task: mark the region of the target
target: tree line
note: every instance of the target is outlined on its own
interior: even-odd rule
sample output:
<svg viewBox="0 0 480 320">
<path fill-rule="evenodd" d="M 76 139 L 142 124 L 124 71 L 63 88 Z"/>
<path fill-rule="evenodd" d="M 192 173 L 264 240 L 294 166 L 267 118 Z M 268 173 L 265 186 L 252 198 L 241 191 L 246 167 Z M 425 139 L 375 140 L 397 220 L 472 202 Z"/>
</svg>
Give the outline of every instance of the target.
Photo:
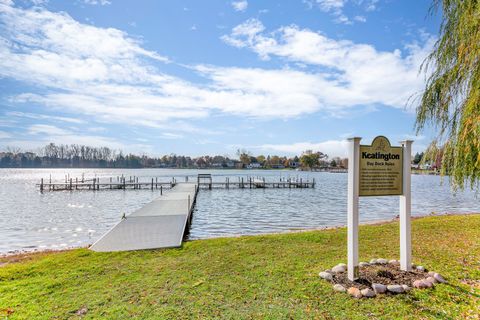
<svg viewBox="0 0 480 320">
<path fill-rule="evenodd" d="M 305 151 L 300 156 L 289 157 L 274 155 L 262 155 L 254 156 L 247 150 L 237 150 L 238 159 L 233 159 L 222 155 L 209 156 L 209 155 L 194 157 L 172 154 L 159 157 L 152 157 L 145 155 L 125 154 L 124 152 L 106 147 L 96 147 L 74 144 L 68 145 L 51 143 L 34 151 L 23 151 L 19 148 L 9 147 L 0 152 L 0 167 L 5 168 L 238 168 L 264 168 L 269 169 L 296 168 L 309 169 L 323 167 L 330 167 L 347 168 L 347 160 L 336 157 L 329 160 L 328 155 L 321 152 Z"/>
</svg>

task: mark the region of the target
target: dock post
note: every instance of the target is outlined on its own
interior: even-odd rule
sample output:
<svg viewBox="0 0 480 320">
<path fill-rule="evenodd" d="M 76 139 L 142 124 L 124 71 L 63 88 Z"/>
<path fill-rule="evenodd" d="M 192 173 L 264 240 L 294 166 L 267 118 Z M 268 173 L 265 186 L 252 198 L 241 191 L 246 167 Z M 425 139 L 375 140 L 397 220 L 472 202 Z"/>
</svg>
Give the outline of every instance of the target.
<svg viewBox="0 0 480 320">
<path fill-rule="evenodd" d="M 155 181 L 155 189 L 158 189 L 158 179 L 156 176 Z"/>
<path fill-rule="evenodd" d="M 163 195 L 163 185 L 161 185 L 160 190 L 160 194 Z"/>
<path fill-rule="evenodd" d="M 153 189 L 154 181 L 153 183 L 154 179 L 152 177 L 151 184 L 151 190 L 153 190 Z"/>
<path fill-rule="evenodd" d="M 41 192 L 43 192 L 43 178 L 41 178 L 40 191 Z"/>
<path fill-rule="evenodd" d="M 138 182 L 139 182 L 139 178 L 137 177 L 136 179 L 137 189 L 140 189 L 140 186 Z"/>
<path fill-rule="evenodd" d="M 95 191 L 96 190 L 95 185 L 96 179 L 95 178 L 91 180 L 93 180 L 92 184 L 93 182 L 92 188 L 93 186 L 93 191 Z"/>
<path fill-rule="evenodd" d="M 188 205 L 187 212 L 189 215 L 190 211 L 190 204 L 191 200 L 190 197 L 190 193 L 188 196 Z"/>
<path fill-rule="evenodd" d="M 243 190 L 244 187 L 244 179 L 242 176 L 241 181 L 241 186 Z"/>
<path fill-rule="evenodd" d="M 98 177 L 97 179 L 97 190 L 99 190 L 100 185 L 100 181 Z"/>
<path fill-rule="evenodd" d="M 112 189 L 112 177 L 110 177 L 110 187 L 108 188 Z"/>
<path fill-rule="evenodd" d="M 76 188 L 74 189 L 78 190 L 78 177 L 76 177 L 76 182 L 75 186 Z"/>
<path fill-rule="evenodd" d="M 122 174 L 123 186 L 124 191 L 126 188 L 125 179 Z"/>
<path fill-rule="evenodd" d="M 70 178 L 70 187 L 69 185 L 70 190 L 73 190 L 72 183 L 72 178 Z"/>
</svg>

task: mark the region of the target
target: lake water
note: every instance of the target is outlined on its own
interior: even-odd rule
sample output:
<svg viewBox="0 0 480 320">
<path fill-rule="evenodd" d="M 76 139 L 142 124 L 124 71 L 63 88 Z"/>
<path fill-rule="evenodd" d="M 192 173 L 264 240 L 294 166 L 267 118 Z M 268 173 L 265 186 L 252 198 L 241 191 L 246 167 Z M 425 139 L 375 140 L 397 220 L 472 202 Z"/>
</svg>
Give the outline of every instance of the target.
<svg viewBox="0 0 480 320">
<path fill-rule="evenodd" d="M 91 244 L 120 220 L 123 213 L 129 214 L 161 194 L 158 190 L 146 190 L 64 191 L 40 193 L 36 185 L 42 177 L 47 181 L 51 173 L 53 181 L 64 181 L 66 173 L 75 178 L 83 175 L 87 178 L 98 177 L 106 179 L 120 175 L 143 177 L 145 182 L 153 176 L 168 182 L 174 177 L 183 182 L 186 176 L 194 179 L 198 173 L 211 173 L 216 181 L 225 181 L 226 176 L 237 182 L 239 177 L 258 176 L 277 181 L 282 177 L 296 177 L 304 179 L 316 178 L 316 189 L 258 189 L 200 190 L 189 235 L 191 239 L 236 235 L 268 233 L 342 225 L 346 224 L 346 201 L 347 175 L 340 173 L 301 172 L 277 170 L 202 170 L 156 169 L 0 169 L 0 254 L 15 251 L 43 249 L 58 249 Z M 412 215 L 423 215 L 433 213 L 453 213 L 480 212 L 480 200 L 470 190 L 455 195 L 451 193 L 446 178 L 442 186 L 440 176 L 412 175 Z M 362 222 L 391 219 L 398 215 L 398 197 L 360 198 L 360 218 Z"/>
</svg>

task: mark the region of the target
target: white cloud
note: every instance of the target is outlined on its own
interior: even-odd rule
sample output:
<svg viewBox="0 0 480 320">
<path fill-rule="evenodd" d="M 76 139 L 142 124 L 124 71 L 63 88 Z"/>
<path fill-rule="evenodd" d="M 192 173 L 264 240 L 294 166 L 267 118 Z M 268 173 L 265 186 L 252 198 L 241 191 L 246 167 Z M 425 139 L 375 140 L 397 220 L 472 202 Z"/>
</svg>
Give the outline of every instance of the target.
<svg viewBox="0 0 480 320">
<path fill-rule="evenodd" d="M 364 23 L 364 22 L 368 21 L 367 20 L 365 16 L 363 16 L 357 15 L 359 16 L 355 16 L 354 19 L 355 21 Z"/>
<path fill-rule="evenodd" d="M 378 0 L 368 0 L 370 1 L 366 1 L 366 3 L 365 10 L 368 11 L 375 11 L 377 8 L 377 3 L 380 1 Z"/>
<path fill-rule="evenodd" d="M 252 18 L 247 20 L 243 23 L 233 28 L 231 34 L 222 36 L 221 39 L 227 43 L 233 46 L 238 47 L 243 47 L 247 46 L 252 45 L 254 40 L 259 40 L 258 35 L 266 29 L 261 22 L 257 19 Z"/>
<path fill-rule="evenodd" d="M 240 0 L 242 1 L 233 1 L 231 4 L 234 9 L 234 10 L 243 12 L 244 11 L 247 9 L 248 5 L 248 1 L 244 0 Z"/>
<path fill-rule="evenodd" d="M 344 11 L 346 4 L 349 3 L 353 5 L 362 7 L 367 12 L 376 10 L 376 5 L 379 0 L 355 0 L 351 1 L 345 0 L 304 0 L 304 3 L 306 3 L 310 9 L 316 6 L 321 10 L 325 12 L 330 13 L 334 18 L 333 22 L 344 24 L 353 24 L 354 21 L 359 22 L 366 22 L 366 17 L 359 15 L 355 16 L 352 20 L 348 18 Z"/>
<path fill-rule="evenodd" d="M 16 112 L 7 112 L 6 115 L 10 117 L 14 117 L 27 118 L 38 120 L 42 119 L 43 120 L 49 120 L 65 122 L 80 124 L 82 124 L 86 122 L 80 119 L 68 117 L 55 116 L 40 114 L 32 113 L 20 112 L 14 111 Z"/>
<path fill-rule="evenodd" d="M 308 150 L 319 151 L 327 154 L 330 158 L 335 156 L 346 157 L 348 150 L 348 140 L 327 140 L 329 141 L 317 142 L 300 142 L 288 144 L 267 144 L 256 146 L 253 148 L 268 151 L 273 151 L 285 153 L 290 154 L 300 154 L 304 151 Z"/>
<path fill-rule="evenodd" d="M 67 135 L 71 134 L 71 131 L 66 130 L 59 128 L 55 126 L 41 124 L 37 124 L 29 127 L 28 132 L 33 135 L 43 134 L 50 135 Z"/>
<path fill-rule="evenodd" d="M 126 152 L 133 152 L 138 154 L 142 154 L 146 152 L 153 153 L 153 148 L 151 145 L 143 144 L 131 144 L 123 141 L 121 142 L 115 139 L 101 136 L 80 134 L 76 129 L 68 130 L 60 128 L 56 126 L 41 124 L 36 124 L 28 127 L 27 130 L 27 136 L 22 135 L 15 137 L 10 135 L 3 137 L 0 135 L 4 145 L 11 144 L 23 148 L 40 147 L 52 142 L 58 144 L 78 144 L 98 147 L 107 146 L 116 149 L 120 149 Z"/>
<path fill-rule="evenodd" d="M 423 88 L 424 80 L 418 72 L 420 65 L 430 50 L 433 44 L 433 39 L 429 39 L 423 46 L 412 44 L 405 47 L 402 54 L 401 50 L 387 51 L 378 51 L 373 46 L 366 44 L 359 44 L 346 40 L 334 40 L 320 33 L 307 29 L 301 29 L 294 25 L 283 27 L 269 34 L 264 33 L 264 28 L 260 21 L 251 19 L 233 29 L 231 34 L 221 37 L 226 43 L 239 47 L 246 47 L 255 52 L 263 59 L 269 59 L 273 57 L 279 57 L 292 62 L 316 66 L 322 68 L 320 72 L 314 73 L 302 73 L 302 79 L 315 78 L 309 84 L 308 89 L 319 104 L 331 107 L 347 107 L 357 105 L 382 104 L 403 109 L 407 100 L 410 96 Z"/>
<path fill-rule="evenodd" d="M 111 3 L 111 1 L 107 0 L 84 0 L 82 1 L 86 4 L 93 5 L 102 5 L 102 6 L 106 5 L 110 5 Z"/>
<path fill-rule="evenodd" d="M 12 137 L 10 133 L 9 135 L 9 133 L 4 131 L 0 131 L 0 139 L 7 139 Z"/>
<path fill-rule="evenodd" d="M 32 3 L 33 4 L 38 6 L 41 5 L 48 3 L 49 0 L 30 0 Z"/>
<path fill-rule="evenodd" d="M 0 76 L 24 82 L 42 89 L 16 95 L 10 100 L 15 104 L 41 105 L 52 111 L 93 117 L 97 122 L 148 126 L 176 132 L 180 131 L 199 132 L 189 121 L 219 113 L 248 117 L 289 118 L 320 111 L 328 115 L 341 115 L 360 105 L 383 104 L 394 107 L 402 107 L 409 96 L 421 87 L 422 81 L 417 76 L 418 68 L 430 43 L 423 46 L 412 45 L 401 51 L 378 51 L 372 46 L 344 40 L 334 40 L 320 33 L 292 25 L 267 33 L 259 20 L 251 19 L 233 29 L 230 35 L 222 37 L 228 44 L 253 50 L 263 59 L 278 58 L 297 64 L 316 67 L 297 70 L 287 67 L 279 69 L 244 68 L 203 65 L 189 67 L 206 80 L 200 85 L 164 73 L 160 70 L 168 59 L 153 51 L 143 48 L 141 43 L 120 30 L 81 24 L 65 13 L 54 13 L 41 8 L 29 9 L 18 8 L 0 4 Z"/>
<path fill-rule="evenodd" d="M 183 135 L 174 133 L 166 132 L 160 135 L 161 138 L 166 139 L 170 139 L 174 140 L 183 138 Z"/>
<path fill-rule="evenodd" d="M 341 10 L 344 6 L 346 2 L 346 0 L 316 0 L 316 1 L 318 5 L 321 10 L 326 12 L 337 11 Z"/>
</svg>

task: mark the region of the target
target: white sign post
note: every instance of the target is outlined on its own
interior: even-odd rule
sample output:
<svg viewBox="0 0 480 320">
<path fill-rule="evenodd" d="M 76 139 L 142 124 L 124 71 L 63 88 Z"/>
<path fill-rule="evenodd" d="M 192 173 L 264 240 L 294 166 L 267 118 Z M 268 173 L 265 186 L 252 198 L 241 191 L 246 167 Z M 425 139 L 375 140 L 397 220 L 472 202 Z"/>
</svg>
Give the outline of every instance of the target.
<svg viewBox="0 0 480 320">
<path fill-rule="evenodd" d="M 400 195 L 400 268 L 405 271 L 411 270 L 411 165 L 411 146 L 413 142 L 409 140 L 401 142 L 402 147 L 390 147 L 388 139 L 381 136 L 374 139 L 373 145 L 381 151 L 370 153 L 361 151 L 363 156 L 368 160 L 363 162 L 368 167 L 360 166 L 360 149 L 369 151 L 370 146 L 360 146 L 360 137 L 348 138 L 349 143 L 348 152 L 348 189 L 347 206 L 348 216 L 347 223 L 348 245 L 348 257 L 347 266 L 349 280 L 353 281 L 357 279 L 359 274 L 358 257 L 359 202 L 360 190 L 360 170 L 369 170 L 365 177 L 366 181 L 362 181 L 362 195 L 368 196 L 395 195 Z M 384 177 L 386 171 L 391 178 L 395 176 L 394 172 L 401 176 L 402 189 L 399 189 L 399 182 L 393 178 L 386 184 Z M 386 169 L 393 168 L 398 165 L 398 169 Z M 381 154 L 382 149 L 386 154 Z M 378 138 L 378 145 L 375 143 Z M 375 171 L 378 165 L 379 170 Z"/>
<path fill-rule="evenodd" d="M 411 146 L 414 141 L 408 140 L 401 142 L 403 149 L 403 195 L 400 196 L 400 264 L 401 270 L 407 271 L 411 271 Z"/>
<path fill-rule="evenodd" d="M 347 264 L 348 278 L 353 281 L 353 280 L 358 278 L 358 239 L 359 217 L 359 156 L 360 142 L 361 138 L 357 137 L 349 138 L 348 161 L 348 196 L 347 200 L 348 214 L 347 222 L 348 238 L 348 259 Z"/>
</svg>

